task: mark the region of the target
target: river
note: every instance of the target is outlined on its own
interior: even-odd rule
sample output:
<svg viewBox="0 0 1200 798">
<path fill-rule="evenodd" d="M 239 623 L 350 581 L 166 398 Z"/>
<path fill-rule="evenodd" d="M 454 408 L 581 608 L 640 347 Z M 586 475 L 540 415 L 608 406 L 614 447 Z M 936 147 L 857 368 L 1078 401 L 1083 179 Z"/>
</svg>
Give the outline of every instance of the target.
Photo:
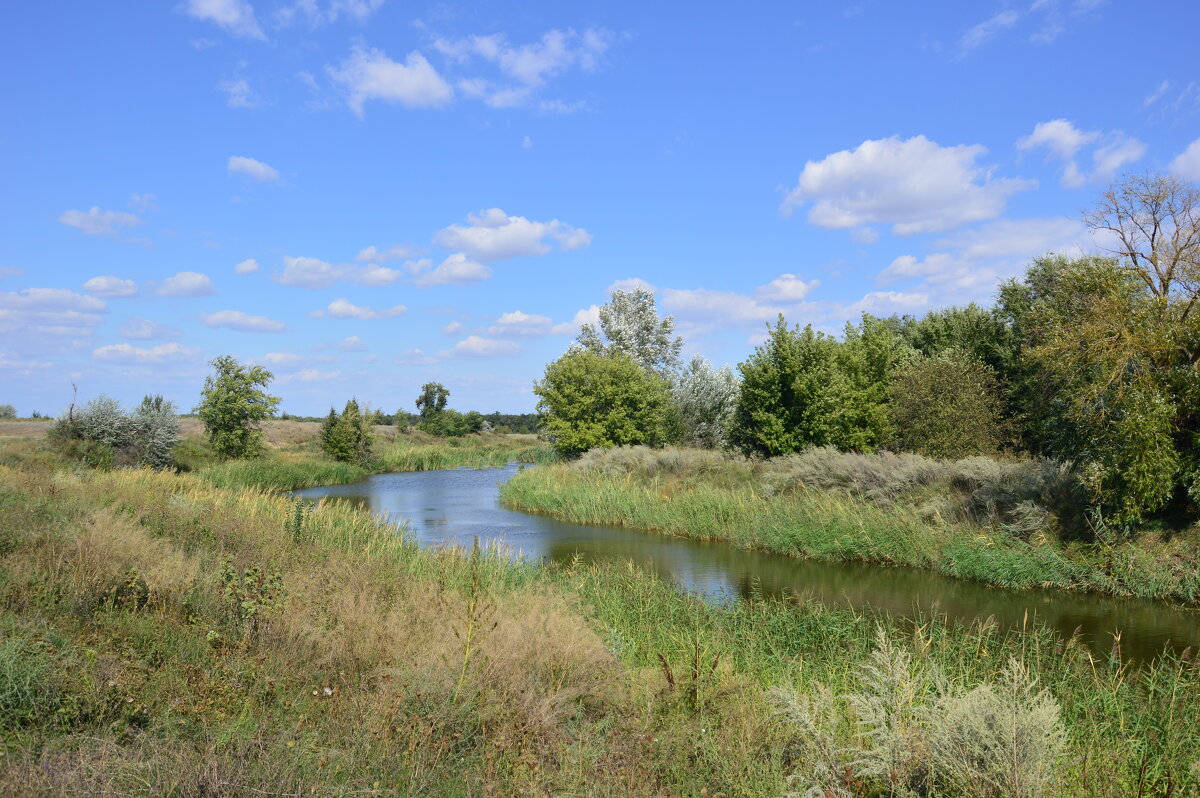
<svg viewBox="0 0 1200 798">
<path fill-rule="evenodd" d="M 423 546 L 470 545 L 477 536 L 482 545 L 495 540 L 527 559 L 566 562 L 573 558 L 631 560 L 689 589 L 720 600 L 749 596 L 756 588 L 766 595 L 807 597 L 828 605 L 882 611 L 901 618 L 915 618 L 937 613 L 967 623 L 991 617 L 1004 627 L 1019 627 L 1035 618 L 1067 637 L 1078 630 L 1084 642 L 1097 653 L 1107 653 L 1119 633 L 1123 658 L 1146 663 L 1165 649 L 1200 648 L 1200 611 L 1152 601 L 1047 590 L 1009 590 L 948 578 L 931 571 L 864 564 L 810 561 L 764 552 L 749 551 L 726 544 L 693 541 L 617 527 L 580 525 L 510 510 L 499 504 L 498 489 L 519 467 L 512 465 L 504 468 L 464 469 L 375 475 L 358 483 L 302 489 L 294 494 L 312 500 L 324 497 L 347 501 L 396 522 L 406 522 L 416 540 Z"/>
</svg>

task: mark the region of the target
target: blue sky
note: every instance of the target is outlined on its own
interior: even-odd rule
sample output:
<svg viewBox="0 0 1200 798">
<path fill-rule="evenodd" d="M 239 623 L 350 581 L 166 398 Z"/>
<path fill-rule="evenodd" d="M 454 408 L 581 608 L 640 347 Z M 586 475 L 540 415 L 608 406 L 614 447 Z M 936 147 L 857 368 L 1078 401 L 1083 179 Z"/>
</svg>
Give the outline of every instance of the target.
<svg viewBox="0 0 1200 798">
<path fill-rule="evenodd" d="M 172 2 L 9 4 L 0 31 L 0 176 L 0 399 L 24 413 L 62 411 L 76 382 L 82 399 L 104 392 L 129 403 L 158 392 L 191 409 L 213 356 L 229 353 L 272 369 L 285 411 L 315 415 L 354 396 L 384 410 L 410 409 L 422 382 L 441 381 L 459 409 L 532 411 L 532 385 L 614 286 L 650 285 L 693 351 L 730 365 L 744 360 L 776 314 L 834 332 L 861 313 L 908 313 L 991 298 L 998 283 L 1045 251 L 1086 252 L 1097 248 L 1078 219 L 1100 190 L 1124 172 L 1151 169 L 1200 183 L 1200 72 L 1193 57 L 1200 10 L 1195 1 L 1041 0 L 1019 3 L 757 3 L 737 4 L 402 3 L 397 0 L 185 0 Z"/>
</svg>

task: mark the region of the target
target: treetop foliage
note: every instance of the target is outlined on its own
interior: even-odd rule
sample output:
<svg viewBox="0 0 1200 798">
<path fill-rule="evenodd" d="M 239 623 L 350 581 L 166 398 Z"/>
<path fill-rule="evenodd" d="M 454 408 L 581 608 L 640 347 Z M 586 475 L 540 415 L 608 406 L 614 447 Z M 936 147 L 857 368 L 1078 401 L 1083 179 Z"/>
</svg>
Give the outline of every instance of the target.
<svg viewBox="0 0 1200 798">
<path fill-rule="evenodd" d="M 263 450 L 262 433 L 257 424 L 273 415 L 281 399 L 266 393 L 264 389 L 273 379 L 273 374 L 262 366 L 244 366 L 228 354 L 210 361 L 215 373 L 206 378 L 200 402 L 194 410 L 204 423 L 212 447 L 220 456 L 228 458 L 241 458 L 257 456 Z"/>
<path fill-rule="evenodd" d="M 600 354 L 612 352 L 624 354 L 646 369 L 666 375 L 679 368 L 679 357 L 683 344 L 682 339 L 674 334 L 674 320 L 673 316 L 659 317 L 653 293 L 639 287 L 631 291 L 617 290 L 613 291 L 609 302 L 599 308 L 599 325 L 584 324 L 577 339 L 577 344 L 590 351 Z"/>
</svg>

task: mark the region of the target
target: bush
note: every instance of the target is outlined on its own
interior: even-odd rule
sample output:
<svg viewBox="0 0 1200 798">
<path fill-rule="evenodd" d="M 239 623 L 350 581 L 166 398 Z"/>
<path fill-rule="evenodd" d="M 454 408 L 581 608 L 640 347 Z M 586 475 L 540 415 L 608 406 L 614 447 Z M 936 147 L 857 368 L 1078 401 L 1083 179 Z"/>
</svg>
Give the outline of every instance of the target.
<svg viewBox="0 0 1200 798">
<path fill-rule="evenodd" d="M 673 397 L 680 421 L 683 444 L 709 449 L 723 448 L 728 443 L 728 433 L 736 404 L 739 382 L 732 369 L 727 366 L 715 370 L 703 356 L 696 355 L 680 373 L 673 387 Z"/>
<path fill-rule="evenodd" d="M 895 444 L 901 449 L 932 457 L 957 459 L 973 455 L 990 455 L 998 451 L 1002 437 L 1001 431 L 999 386 L 992 370 L 971 356 L 955 351 L 939 355 L 914 359 L 899 370 L 890 388 L 891 412 L 894 425 Z"/>
<path fill-rule="evenodd" d="M 102 395 L 93 399 L 78 412 L 70 412 L 57 420 L 48 432 L 49 437 L 69 456 L 89 466 L 105 469 L 118 465 L 144 465 L 159 469 L 171 466 L 174 449 L 179 440 L 179 422 L 174 404 L 159 396 L 147 396 L 133 413 L 126 413 L 116 399 Z"/>
<path fill-rule="evenodd" d="M 0 404 L 0 419 L 13 419 L 17 418 L 17 413 L 15 407 L 10 404 Z"/>
<path fill-rule="evenodd" d="M 370 424 L 373 414 L 363 415 L 356 400 L 351 398 L 346 404 L 340 417 L 332 407 L 329 416 L 323 421 L 320 438 L 322 449 L 337 461 L 365 465 L 370 460 L 373 435 Z"/>
</svg>

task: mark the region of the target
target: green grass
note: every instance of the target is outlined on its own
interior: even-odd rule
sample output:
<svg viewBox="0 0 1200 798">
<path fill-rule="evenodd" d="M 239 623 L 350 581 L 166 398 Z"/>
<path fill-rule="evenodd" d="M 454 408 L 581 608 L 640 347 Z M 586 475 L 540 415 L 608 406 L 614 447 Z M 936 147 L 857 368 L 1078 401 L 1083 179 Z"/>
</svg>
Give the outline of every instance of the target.
<svg viewBox="0 0 1200 798">
<path fill-rule="evenodd" d="M 772 688 L 794 688 L 830 715 L 835 739 L 846 749 L 865 744 L 852 701 L 866 689 L 862 671 L 875 650 L 878 627 L 916 664 L 963 688 L 994 682 L 1011 658 L 1023 662 L 1058 701 L 1068 740 L 1049 796 L 1186 795 L 1198 786 L 1188 770 L 1200 755 L 1200 670 L 1190 656 L 1167 655 L 1138 671 L 1038 627 L 1003 631 L 987 623 L 964 627 L 933 617 L 909 623 L 812 604 L 760 599 L 715 606 L 631 566 L 583 564 L 541 567 L 509 561 L 502 553 L 421 550 L 398 529 L 342 503 L 319 504 L 294 531 L 287 497 L 256 489 L 219 488 L 195 475 L 51 470 L 37 462 L 0 471 L 0 652 L 0 792 L 34 795 L 85 793 L 184 795 L 198 794 L 447 795 L 775 796 L 805 786 L 808 738 L 777 712 L 769 697 Z M 221 581 L 225 562 L 237 573 L 278 575 L 286 595 L 279 609 L 254 590 L 254 577 L 240 578 L 237 600 L 259 602 L 262 623 L 251 630 Z M 885 795 L 877 782 L 864 776 L 851 783 L 853 795 Z M 480 654 L 463 664 L 463 633 L 474 627 Z M 933 784 L 928 795 L 954 795 Z"/>
<path fill-rule="evenodd" d="M 1050 587 L 1190 602 L 1200 601 L 1200 577 L 1194 544 L 1179 540 L 1166 544 L 1147 538 L 1110 545 L 1065 544 L 1047 536 L 1025 541 L 1000 524 L 983 525 L 964 518 L 947 518 L 921 504 L 902 501 L 876 502 L 836 489 L 795 487 L 775 492 L 754 480 L 751 466 L 732 461 L 725 465 L 697 456 L 698 465 L 689 465 L 682 454 L 683 465 L 650 474 L 605 465 L 583 467 L 568 463 L 524 470 L 501 488 L 501 499 L 510 507 L 579 523 L 616 525 L 814 559 L 895 564 L 935 570 L 947 575 L 1010 588 Z"/>
</svg>

